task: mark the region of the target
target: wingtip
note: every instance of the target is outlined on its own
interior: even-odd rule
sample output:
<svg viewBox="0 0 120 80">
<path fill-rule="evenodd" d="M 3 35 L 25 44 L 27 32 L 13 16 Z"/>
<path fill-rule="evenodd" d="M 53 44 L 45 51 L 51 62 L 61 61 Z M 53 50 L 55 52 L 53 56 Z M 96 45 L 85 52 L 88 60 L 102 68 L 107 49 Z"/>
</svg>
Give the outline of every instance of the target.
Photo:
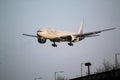
<svg viewBox="0 0 120 80">
<path fill-rule="evenodd" d="M 109 30 L 113 30 L 117 28 L 114 28 L 116 27 L 112 28 Z"/>
<path fill-rule="evenodd" d="M 27 35 L 23 33 L 22 35 Z"/>
<path fill-rule="evenodd" d="M 110 28 L 113 29 L 117 29 L 115 28 Z"/>
<path fill-rule="evenodd" d="M 108 28 L 110 29 L 101 30 L 103 31 L 107 31 L 117 29 L 115 28 Z"/>
</svg>

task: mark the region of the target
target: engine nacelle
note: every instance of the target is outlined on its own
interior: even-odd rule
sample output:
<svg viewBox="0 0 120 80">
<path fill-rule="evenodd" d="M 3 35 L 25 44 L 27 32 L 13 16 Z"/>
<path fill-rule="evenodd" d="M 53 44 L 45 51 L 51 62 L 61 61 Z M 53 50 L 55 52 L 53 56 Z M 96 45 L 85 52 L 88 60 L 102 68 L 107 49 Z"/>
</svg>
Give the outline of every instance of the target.
<svg viewBox="0 0 120 80">
<path fill-rule="evenodd" d="M 74 36 L 70 35 L 66 37 L 66 40 L 70 42 L 75 42 L 73 41 L 77 38 Z"/>
<path fill-rule="evenodd" d="M 70 42 L 77 42 L 84 39 L 86 37 L 78 37 L 70 35 L 68 36 L 67 36 L 66 40 Z"/>
<path fill-rule="evenodd" d="M 38 38 L 38 42 L 42 44 L 44 44 L 46 41 L 46 39 L 44 38 Z"/>
</svg>

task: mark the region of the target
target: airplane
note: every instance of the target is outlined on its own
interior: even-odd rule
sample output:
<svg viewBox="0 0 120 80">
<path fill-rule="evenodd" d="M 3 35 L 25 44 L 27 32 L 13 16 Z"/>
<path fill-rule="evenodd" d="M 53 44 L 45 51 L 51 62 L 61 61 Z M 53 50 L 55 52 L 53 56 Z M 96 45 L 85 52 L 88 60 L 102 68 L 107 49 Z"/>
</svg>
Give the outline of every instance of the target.
<svg viewBox="0 0 120 80">
<path fill-rule="evenodd" d="M 75 32 L 68 32 L 54 29 L 44 28 L 41 29 L 37 31 L 37 35 L 23 34 L 25 36 L 33 37 L 37 38 L 38 42 L 41 44 L 47 43 L 46 42 L 47 38 L 48 39 L 52 42 L 53 42 L 52 45 L 53 47 L 57 47 L 56 41 L 57 42 L 68 42 L 69 47 L 70 46 L 73 46 L 73 43 L 80 41 L 88 37 L 100 36 L 97 34 L 105 31 L 107 31 L 112 30 L 116 28 L 111 28 L 97 31 L 85 33 L 83 33 L 83 22 L 81 22 L 78 32 L 74 33 Z"/>
</svg>

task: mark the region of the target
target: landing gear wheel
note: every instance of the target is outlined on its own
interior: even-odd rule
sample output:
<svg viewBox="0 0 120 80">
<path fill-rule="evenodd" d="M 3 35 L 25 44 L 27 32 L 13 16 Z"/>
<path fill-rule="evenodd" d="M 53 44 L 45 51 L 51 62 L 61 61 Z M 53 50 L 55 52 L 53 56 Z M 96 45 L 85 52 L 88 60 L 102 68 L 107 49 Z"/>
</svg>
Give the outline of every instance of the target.
<svg viewBox="0 0 120 80">
<path fill-rule="evenodd" d="M 56 44 L 52 44 L 53 47 L 57 47 L 57 45 Z"/>
<path fill-rule="evenodd" d="M 53 47 L 57 47 L 57 46 L 54 41 L 52 45 Z"/>
<path fill-rule="evenodd" d="M 73 45 L 71 42 L 67 44 L 70 46 L 74 46 Z"/>
</svg>

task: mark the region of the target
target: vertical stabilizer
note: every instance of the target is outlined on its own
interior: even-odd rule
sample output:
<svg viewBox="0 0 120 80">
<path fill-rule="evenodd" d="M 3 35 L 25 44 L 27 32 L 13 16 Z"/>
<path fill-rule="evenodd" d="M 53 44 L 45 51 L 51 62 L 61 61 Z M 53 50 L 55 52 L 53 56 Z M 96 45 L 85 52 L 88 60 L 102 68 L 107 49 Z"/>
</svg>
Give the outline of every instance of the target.
<svg viewBox="0 0 120 80">
<path fill-rule="evenodd" d="M 82 21 L 79 28 L 78 33 L 78 34 L 82 34 L 83 32 L 83 21 Z"/>
</svg>

